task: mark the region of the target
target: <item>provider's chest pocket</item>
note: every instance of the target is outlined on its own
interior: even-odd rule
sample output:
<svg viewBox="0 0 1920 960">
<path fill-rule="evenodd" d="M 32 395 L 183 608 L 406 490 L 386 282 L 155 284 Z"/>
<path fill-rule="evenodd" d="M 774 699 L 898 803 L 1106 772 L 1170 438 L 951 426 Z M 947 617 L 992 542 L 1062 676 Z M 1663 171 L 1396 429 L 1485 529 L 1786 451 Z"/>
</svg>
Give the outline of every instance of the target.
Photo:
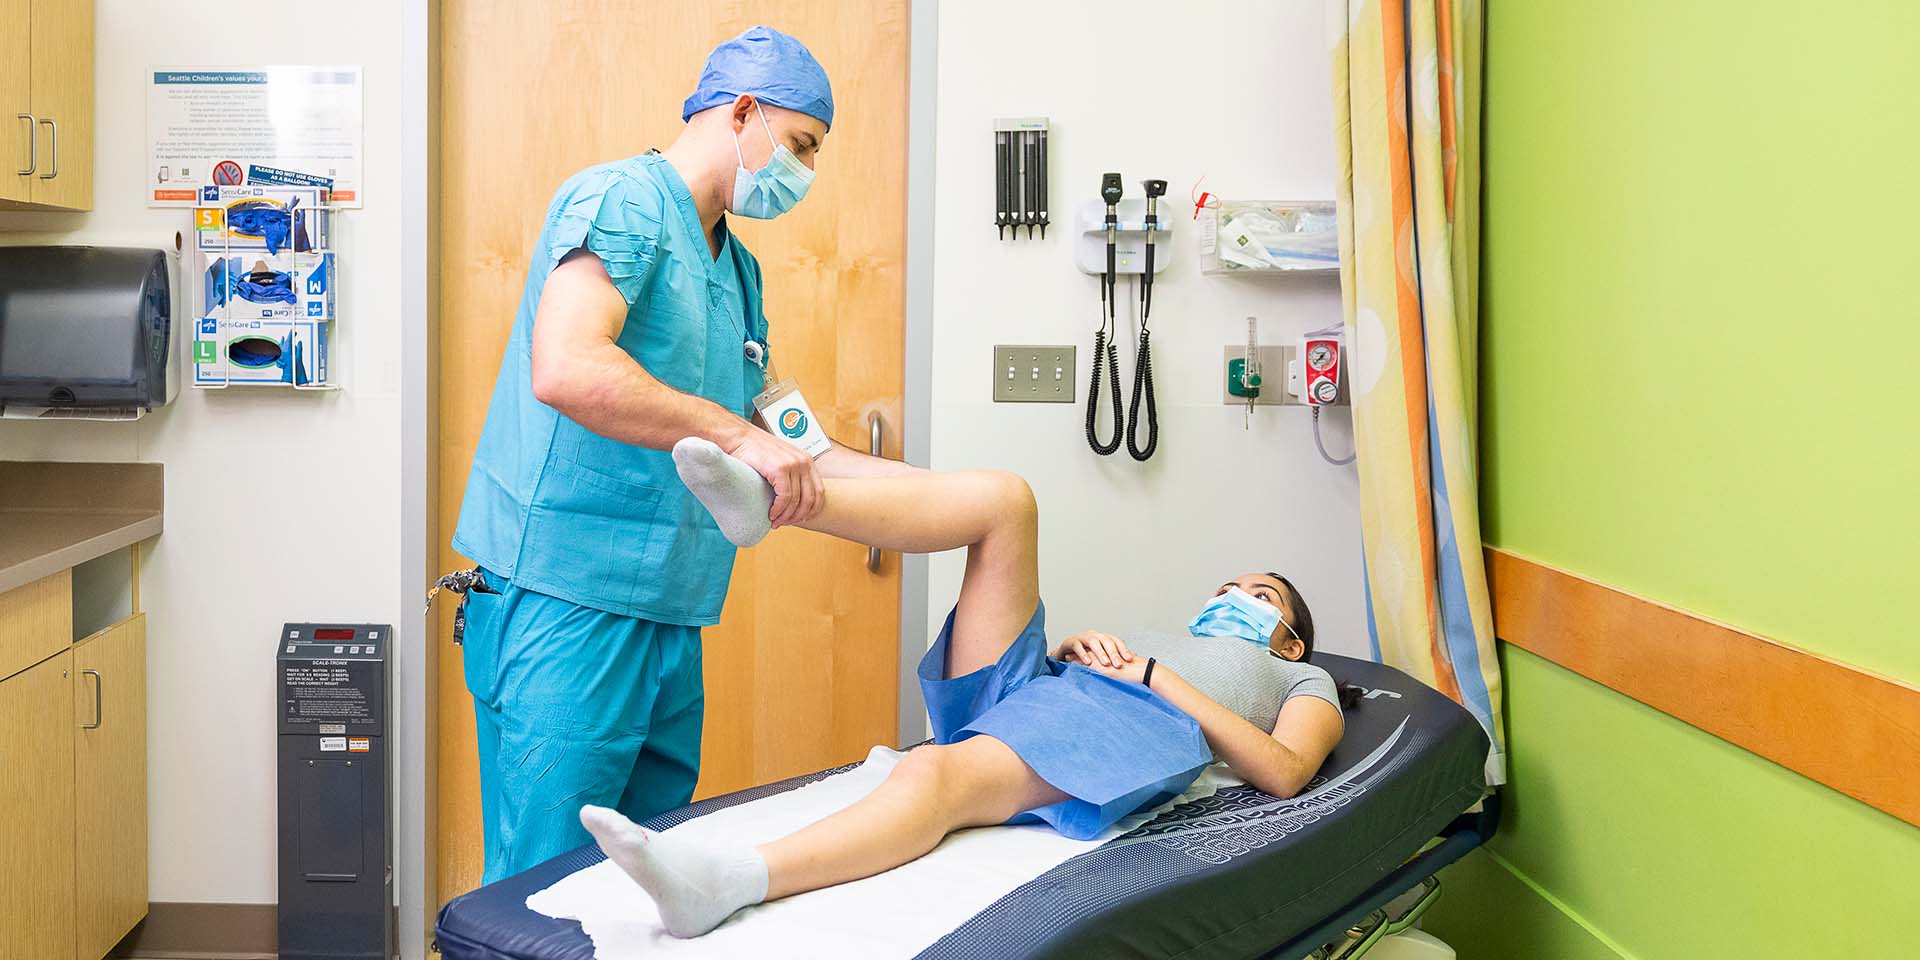
<svg viewBox="0 0 1920 960">
<path fill-rule="evenodd" d="M 707 357 L 708 316 L 705 309 L 672 296 L 660 296 L 640 302 L 631 311 L 616 343 L 656 379 L 682 392 L 703 395 Z"/>
</svg>

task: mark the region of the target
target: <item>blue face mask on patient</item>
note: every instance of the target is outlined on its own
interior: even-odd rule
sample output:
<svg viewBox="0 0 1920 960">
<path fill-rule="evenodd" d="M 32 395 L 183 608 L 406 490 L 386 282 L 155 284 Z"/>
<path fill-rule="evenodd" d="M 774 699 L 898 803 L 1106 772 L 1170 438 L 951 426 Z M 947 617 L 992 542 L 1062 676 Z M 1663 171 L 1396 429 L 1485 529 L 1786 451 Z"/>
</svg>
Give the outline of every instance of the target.
<svg viewBox="0 0 1920 960">
<path fill-rule="evenodd" d="M 1193 637 L 1235 637 L 1262 646 L 1267 646 L 1275 628 L 1285 623 L 1278 608 L 1235 587 L 1213 598 L 1190 622 L 1189 631 Z M 1287 630 L 1291 634 L 1293 629 L 1288 625 Z"/>
<path fill-rule="evenodd" d="M 758 171 L 750 171 L 745 166 L 737 137 L 735 144 L 739 165 L 736 170 L 732 200 L 728 210 L 737 215 L 757 219 L 771 219 L 792 209 L 806 194 L 815 174 L 785 146 L 774 139 L 762 109 L 756 105 L 764 131 L 773 147 L 769 162 Z"/>
</svg>

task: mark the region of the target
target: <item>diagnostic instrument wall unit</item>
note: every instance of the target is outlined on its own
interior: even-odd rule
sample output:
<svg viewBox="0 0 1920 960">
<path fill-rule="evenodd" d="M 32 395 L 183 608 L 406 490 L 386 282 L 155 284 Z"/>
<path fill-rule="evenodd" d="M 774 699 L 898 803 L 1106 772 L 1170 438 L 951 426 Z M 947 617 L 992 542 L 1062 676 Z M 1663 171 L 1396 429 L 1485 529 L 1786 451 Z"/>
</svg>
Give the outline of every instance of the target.
<svg viewBox="0 0 1920 960">
<path fill-rule="evenodd" d="M 1153 277 L 1166 263 L 1161 235 L 1168 227 L 1159 216 L 1159 203 L 1168 185 L 1164 179 L 1141 180 L 1145 199 L 1136 202 L 1123 199 L 1125 190 L 1122 174 L 1112 171 L 1101 176 L 1098 199 L 1082 203 L 1076 210 L 1078 240 L 1075 247 L 1075 263 L 1081 271 L 1099 278 L 1102 324 L 1095 334 L 1084 429 L 1089 447 L 1099 456 L 1109 456 L 1120 447 L 1123 437 L 1130 457 L 1145 462 L 1157 449 L 1158 429 L 1150 340 Z M 1138 277 L 1139 337 L 1131 402 L 1123 412 L 1120 394 L 1120 374 L 1116 344 L 1119 328 L 1115 315 L 1119 296 L 1116 279 L 1121 275 Z M 1114 435 L 1102 441 L 1098 431 L 1103 360 L 1106 378 L 1110 381 Z M 1138 427 L 1146 425 L 1144 443 Z"/>
<path fill-rule="evenodd" d="M 392 769 L 390 731 L 392 628 L 384 625 L 291 623 L 282 627 L 278 642 L 279 958 L 285 960 L 383 960 L 395 956 L 392 856 Z"/>
</svg>

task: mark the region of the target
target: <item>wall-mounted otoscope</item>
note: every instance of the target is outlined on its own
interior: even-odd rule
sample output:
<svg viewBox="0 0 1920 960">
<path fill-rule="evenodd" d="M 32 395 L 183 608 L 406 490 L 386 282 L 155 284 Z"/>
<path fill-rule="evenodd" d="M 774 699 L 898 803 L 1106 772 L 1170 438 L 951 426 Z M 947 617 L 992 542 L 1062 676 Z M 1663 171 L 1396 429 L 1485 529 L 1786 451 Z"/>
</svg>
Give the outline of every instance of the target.
<svg viewBox="0 0 1920 960">
<path fill-rule="evenodd" d="M 1159 179 L 1142 180 L 1145 197 L 1144 230 L 1144 271 L 1141 278 L 1140 303 L 1140 337 L 1136 357 L 1135 375 L 1126 431 L 1126 440 L 1129 453 L 1135 460 L 1144 461 L 1152 456 L 1157 446 L 1157 417 L 1152 370 L 1149 321 L 1155 265 L 1156 237 L 1158 230 L 1157 201 L 1166 194 L 1167 182 Z M 1138 441 L 1143 398 L 1145 407 L 1146 435 L 1144 445 Z"/>
<path fill-rule="evenodd" d="M 1155 265 L 1156 236 L 1159 219 L 1157 215 L 1157 200 L 1166 194 L 1167 180 L 1149 179 L 1142 181 L 1146 202 L 1144 219 L 1145 237 L 1145 268 L 1142 280 L 1141 297 L 1143 326 L 1151 309 L 1151 295 Z"/>
</svg>

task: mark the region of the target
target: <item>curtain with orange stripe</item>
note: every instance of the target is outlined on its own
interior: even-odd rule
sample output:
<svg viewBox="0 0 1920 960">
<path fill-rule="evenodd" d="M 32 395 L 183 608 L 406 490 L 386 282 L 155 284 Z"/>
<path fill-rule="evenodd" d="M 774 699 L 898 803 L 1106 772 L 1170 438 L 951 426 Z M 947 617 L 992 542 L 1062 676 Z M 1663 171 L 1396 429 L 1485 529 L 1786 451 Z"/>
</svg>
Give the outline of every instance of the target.
<svg viewBox="0 0 1920 960">
<path fill-rule="evenodd" d="M 1369 621 L 1375 658 L 1406 671 L 1465 705 L 1482 721 L 1493 745 L 1487 769 L 1491 783 L 1504 782 L 1502 691 L 1480 540 L 1475 446 L 1480 107 L 1482 12 L 1479 0 L 1328 0 L 1332 56 L 1344 315 L 1358 463 Z"/>
</svg>

